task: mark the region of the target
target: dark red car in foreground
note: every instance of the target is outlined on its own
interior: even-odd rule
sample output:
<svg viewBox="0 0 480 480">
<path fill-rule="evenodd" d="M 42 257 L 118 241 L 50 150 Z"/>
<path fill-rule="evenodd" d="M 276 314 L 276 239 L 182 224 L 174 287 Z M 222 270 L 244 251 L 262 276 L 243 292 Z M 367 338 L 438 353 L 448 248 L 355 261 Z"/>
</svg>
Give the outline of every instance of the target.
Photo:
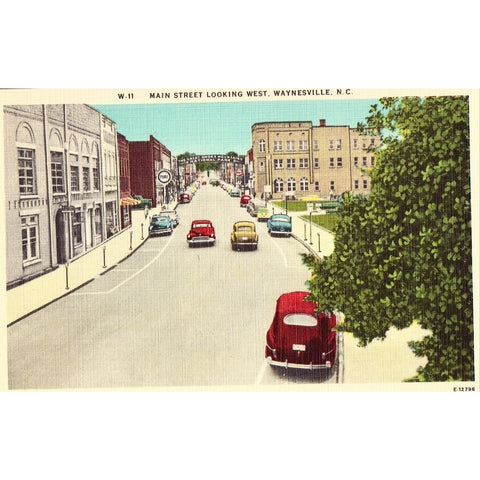
<svg viewBox="0 0 480 480">
<path fill-rule="evenodd" d="M 194 220 L 191 225 L 191 229 L 187 236 L 187 241 L 190 247 L 197 245 L 203 245 L 214 246 L 216 238 L 215 234 L 215 230 L 211 221 L 207 220 Z"/>
<path fill-rule="evenodd" d="M 331 329 L 336 325 L 336 314 L 329 315 L 323 312 L 315 313 L 316 303 L 303 300 L 309 292 L 293 292 L 281 295 L 278 299 L 274 319 L 267 333 L 266 342 L 265 356 L 269 364 L 280 367 L 316 370 L 321 369 L 329 369 L 333 367 L 336 357 L 336 332 Z"/>
</svg>

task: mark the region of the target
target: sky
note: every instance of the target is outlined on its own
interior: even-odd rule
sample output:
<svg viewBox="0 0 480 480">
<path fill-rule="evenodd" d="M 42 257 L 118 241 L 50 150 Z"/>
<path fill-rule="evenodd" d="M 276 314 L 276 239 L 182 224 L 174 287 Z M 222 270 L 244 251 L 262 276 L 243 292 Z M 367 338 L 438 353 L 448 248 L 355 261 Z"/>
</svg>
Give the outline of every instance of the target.
<svg viewBox="0 0 480 480">
<path fill-rule="evenodd" d="M 251 147 L 251 126 L 256 123 L 271 121 L 312 121 L 313 125 L 319 125 L 319 119 L 326 119 L 326 125 L 347 125 L 355 128 L 358 122 L 364 122 L 371 105 L 379 102 L 375 99 L 345 100 L 327 100 L 232 102 L 181 103 L 169 104 L 101 105 L 92 105 L 117 124 L 117 130 L 130 141 L 146 141 L 152 135 L 170 150 L 174 156 L 187 151 L 198 155 L 213 154 L 225 154 L 231 151 L 244 156 Z"/>
</svg>

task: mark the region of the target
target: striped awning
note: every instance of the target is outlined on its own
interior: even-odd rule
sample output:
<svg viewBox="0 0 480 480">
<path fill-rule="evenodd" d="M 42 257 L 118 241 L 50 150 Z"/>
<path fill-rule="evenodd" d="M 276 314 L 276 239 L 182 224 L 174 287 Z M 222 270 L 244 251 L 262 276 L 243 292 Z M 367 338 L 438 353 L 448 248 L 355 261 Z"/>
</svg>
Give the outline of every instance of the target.
<svg viewBox="0 0 480 480">
<path fill-rule="evenodd" d="M 141 203 L 139 200 L 134 199 L 130 197 L 126 197 L 121 199 L 121 206 L 132 206 L 137 205 Z"/>
</svg>

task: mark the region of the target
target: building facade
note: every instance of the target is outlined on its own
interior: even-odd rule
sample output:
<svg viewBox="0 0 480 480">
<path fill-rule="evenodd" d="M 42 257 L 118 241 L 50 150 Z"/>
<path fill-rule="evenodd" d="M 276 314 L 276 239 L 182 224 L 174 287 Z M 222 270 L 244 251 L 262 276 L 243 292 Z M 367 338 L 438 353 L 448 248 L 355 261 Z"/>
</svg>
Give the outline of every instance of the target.
<svg viewBox="0 0 480 480">
<path fill-rule="evenodd" d="M 121 226 L 122 229 L 130 225 L 131 223 L 131 206 L 135 203 L 132 199 L 130 184 L 130 170 L 129 147 L 129 143 L 125 136 L 117 132 L 118 157 L 119 161 L 120 198 Z"/>
<path fill-rule="evenodd" d="M 161 143 L 156 139 L 151 134 L 148 141 L 129 141 L 130 172 L 130 182 L 133 195 L 140 195 L 144 198 L 152 200 L 153 207 L 157 206 L 161 200 L 158 195 L 160 191 L 156 174 L 162 167 L 161 150 Z"/>
<path fill-rule="evenodd" d="M 7 274 L 7 288 L 11 288 L 74 259 L 103 242 L 107 234 L 107 218 L 118 217 L 118 201 L 119 187 L 112 182 L 107 185 L 105 175 L 118 164 L 116 155 L 110 158 L 111 165 L 104 165 L 102 152 L 116 152 L 116 140 L 112 146 L 102 131 L 102 115 L 91 106 L 81 105 L 16 105 L 4 106 L 4 135 L 6 222 Z"/>
<path fill-rule="evenodd" d="M 370 191 L 370 179 L 367 171 L 375 165 L 375 154 L 368 149 L 380 146 L 380 137 L 372 135 L 361 135 L 358 130 L 347 126 L 327 126 L 325 120 L 320 120 L 319 126 L 313 126 L 311 121 L 295 122 L 268 122 L 254 124 L 251 129 L 254 173 L 253 180 L 253 188 L 256 195 L 261 196 L 266 193 L 277 199 L 285 198 L 286 194 L 302 197 L 315 195 L 321 198 L 337 198 L 346 191 L 367 195 Z"/>
</svg>

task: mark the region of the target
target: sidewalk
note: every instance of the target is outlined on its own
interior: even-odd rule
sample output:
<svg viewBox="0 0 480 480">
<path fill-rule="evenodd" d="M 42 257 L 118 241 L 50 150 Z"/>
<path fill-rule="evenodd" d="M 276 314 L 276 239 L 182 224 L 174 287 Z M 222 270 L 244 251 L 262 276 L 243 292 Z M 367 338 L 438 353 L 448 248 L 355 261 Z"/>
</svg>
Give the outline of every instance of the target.
<svg viewBox="0 0 480 480">
<path fill-rule="evenodd" d="M 313 254 L 321 258 L 331 255 L 334 249 L 334 239 L 335 237 L 333 233 L 307 220 L 300 217 L 304 216 L 308 217 L 309 212 L 305 211 L 300 212 L 294 211 L 288 211 L 288 215 L 292 217 L 292 236 L 301 243 Z M 269 210 L 273 213 L 285 213 L 285 209 L 277 205 L 268 202 Z"/>
<path fill-rule="evenodd" d="M 152 215 L 160 212 L 162 207 L 156 207 L 149 210 L 148 217 L 145 219 L 145 210 L 131 210 L 132 220 L 131 225 L 99 245 L 93 248 L 69 263 L 60 265 L 53 271 L 38 277 L 6 292 L 7 307 L 6 326 L 63 296 L 70 293 L 96 277 L 106 272 L 132 253 L 145 242 L 148 237 L 148 228 Z M 176 207 L 176 202 L 167 206 L 166 209 L 172 209 Z"/>
</svg>

